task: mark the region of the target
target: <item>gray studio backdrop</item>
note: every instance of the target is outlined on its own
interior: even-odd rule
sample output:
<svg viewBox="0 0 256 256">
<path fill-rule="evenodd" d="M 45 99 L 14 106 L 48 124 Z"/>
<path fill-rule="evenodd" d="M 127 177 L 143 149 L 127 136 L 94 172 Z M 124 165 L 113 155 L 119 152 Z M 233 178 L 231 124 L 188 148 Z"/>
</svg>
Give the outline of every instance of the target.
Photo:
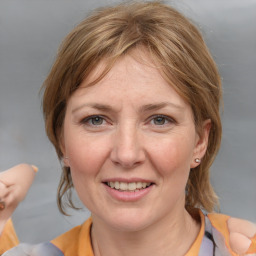
<svg viewBox="0 0 256 256">
<path fill-rule="evenodd" d="M 60 166 L 53 148 L 46 138 L 41 110 L 39 90 L 50 68 L 59 45 L 64 36 L 93 8 L 115 2 L 104 0 L 53 0 L 49 1 L 41 0 L 0 0 L 0 166 L 2 170 L 21 162 L 26 162 L 35 164 L 39 167 L 39 171 L 26 199 L 20 205 L 13 217 L 16 228 L 21 241 L 26 242 L 38 242 L 48 240 L 82 222 L 90 213 L 85 209 L 77 213 L 73 212 L 71 217 L 63 217 L 58 211 L 56 205 L 56 189 L 60 173 Z M 220 198 L 222 212 L 231 215 L 248 219 L 256 222 L 256 83 L 256 0 L 179 0 L 171 2 L 166 1 L 179 9 L 194 20 L 203 32 L 204 37 L 219 67 L 223 81 L 224 92 L 223 135 L 222 147 L 212 170 L 212 181 Z"/>
</svg>

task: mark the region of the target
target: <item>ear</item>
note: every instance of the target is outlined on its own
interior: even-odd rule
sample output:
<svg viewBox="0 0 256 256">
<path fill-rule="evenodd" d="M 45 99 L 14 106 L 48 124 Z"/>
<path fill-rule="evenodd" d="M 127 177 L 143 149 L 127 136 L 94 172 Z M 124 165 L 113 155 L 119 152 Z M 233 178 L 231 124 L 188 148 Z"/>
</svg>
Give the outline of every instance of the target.
<svg viewBox="0 0 256 256">
<path fill-rule="evenodd" d="M 67 167 L 71 167 L 69 165 L 69 160 L 66 154 L 66 151 L 65 144 L 63 136 L 63 132 L 61 132 L 60 138 L 59 142 L 60 140 L 60 149 L 62 153 L 63 156 L 61 161 L 63 166 Z"/>
<path fill-rule="evenodd" d="M 195 161 L 195 159 L 199 159 L 201 160 L 205 154 L 208 146 L 209 132 L 210 134 L 211 125 L 211 121 L 212 120 L 208 119 L 203 122 L 203 124 L 202 131 L 200 135 L 198 134 L 196 141 L 194 150 L 193 155 L 193 157 L 191 161 L 190 168 L 194 168 L 198 166 L 200 163 L 200 161 L 198 162 Z"/>
<path fill-rule="evenodd" d="M 64 156 L 63 155 L 63 160 L 62 161 L 64 166 L 62 167 L 70 167 L 69 161 L 68 157 Z"/>
</svg>

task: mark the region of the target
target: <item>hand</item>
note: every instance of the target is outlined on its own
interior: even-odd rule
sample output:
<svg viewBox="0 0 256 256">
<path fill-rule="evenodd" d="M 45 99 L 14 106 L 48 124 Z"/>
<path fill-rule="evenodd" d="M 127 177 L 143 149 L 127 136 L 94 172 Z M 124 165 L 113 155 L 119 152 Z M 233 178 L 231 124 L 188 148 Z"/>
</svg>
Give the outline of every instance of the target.
<svg viewBox="0 0 256 256">
<path fill-rule="evenodd" d="M 33 166 L 26 164 L 20 164 L 0 173 L 0 203 L 1 201 L 0 210 L 0 235 L 1 233 L 6 221 L 8 220 L 18 205 L 25 197 L 34 179 L 37 168 Z"/>
<path fill-rule="evenodd" d="M 228 221 L 228 227 L 230 234 L 230 243 L 231 249 L 239 255 L 245 255 L 252 243 L 252 238 L 253 238 L 255 244 L 256 242 L 256 226 L 255 224 L 245 220 L 234 218 L 230 218 Z M 255 254 L 247 254 L 251 256 L 256 256 L 256 252 L 255 250 Z"/>
</svg>

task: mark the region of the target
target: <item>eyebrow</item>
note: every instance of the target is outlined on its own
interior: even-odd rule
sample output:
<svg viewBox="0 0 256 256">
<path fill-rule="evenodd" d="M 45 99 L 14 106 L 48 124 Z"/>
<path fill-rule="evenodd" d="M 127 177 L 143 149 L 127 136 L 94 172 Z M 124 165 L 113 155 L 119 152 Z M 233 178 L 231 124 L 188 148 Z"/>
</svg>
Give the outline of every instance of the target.
<svg viewBox="0 0 256 256">
<path fill-rule="evenodd" d="M 170 107 L 175 108 L 182 111 L 183 107 L 174 103 L 168 102 L 162 102 L 160 103 L 152 104 L 148 104 L 143 106 L 140 108 L 140 112 L 149 112 L 149 111 L 162 109 L 162 108 L 170 106 Z"/>
<path fill-rule="evenodd" d="M 163 102 L 159 103 L 153 104 L 148 104 L 144 105 L 139 108 L 139 112 L 150 112 L 150 111 L 162 109 L 162 108 L 170 106 L 170 107 L 175 108 L 179 110 L 183 110 L 183 107 L 174 103 L 168 102 Z M 112 106 L 104 104 L 94 103 L 85 103 L 78 107 L 73 109 L 72 112 L 72 113 L 76 112 L 85 107 L 88 107 L 103 111 L 108 112 L 114 112 L 114 110 Z"/>
<path fill-rule="evenodd" d="M 109 105 L 102 104 L 96 103 L 85 103 L 87 104 L 82 104 L 82 105 L 78 107 L 73 109 L 72 112 L 72 113 L 76 112 L 85 107 L 88 107 L 96 109 L 103 111 L 113 111 L 113 108 Z"/>
</svg>

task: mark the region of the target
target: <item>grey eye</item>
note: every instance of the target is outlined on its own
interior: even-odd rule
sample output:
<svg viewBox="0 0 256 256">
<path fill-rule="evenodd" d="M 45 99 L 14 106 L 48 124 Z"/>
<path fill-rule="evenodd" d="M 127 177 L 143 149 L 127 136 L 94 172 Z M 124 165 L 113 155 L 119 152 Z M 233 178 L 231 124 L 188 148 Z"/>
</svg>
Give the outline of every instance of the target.
<svg viewBox="0 0 256 256">
<path fill-rule="evenodd" d="M 165 117 L 157 116 L 159 117 L 155 117 L 153 120 L 154 124 L 157 125 L 164 125 L 166 122 L 166 118 Z"/>
<path fill-rule="evenodd" d="M 92 125 L 102 125 L 104 120 L 103 119 L 102 117 L 96 116 L 94 117 L 92 117 L 90 121 Z"/>
</svg>

